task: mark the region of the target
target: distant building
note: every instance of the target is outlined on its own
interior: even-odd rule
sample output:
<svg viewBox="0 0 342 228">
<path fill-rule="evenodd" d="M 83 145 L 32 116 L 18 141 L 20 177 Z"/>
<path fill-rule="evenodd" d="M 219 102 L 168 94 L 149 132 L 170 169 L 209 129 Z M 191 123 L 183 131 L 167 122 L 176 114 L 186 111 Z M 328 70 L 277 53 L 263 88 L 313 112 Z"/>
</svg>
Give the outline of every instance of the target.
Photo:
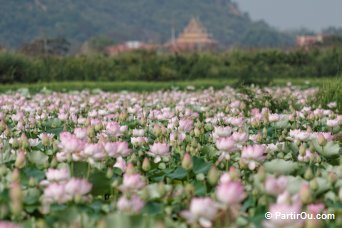
<svg viewBox="0 0 342 228">
<path fill-rule="evenodd" d="M 308 35 L 298 36 L 296 40 L 296 43 L 298 47 L 304 47 L 306 48 L 316 44 L 323 43 L 325 38 L 326 37 L 322 34 L 318 34 L 316 35 Z"/>
<path fill-rule="evenodd" d="M 114 55 L 116 55 L 122 53 L 129 52 L 137 50 L 154 50 L 158 49 L 158 45 L 143 43 L 145 42 L 135 41 L 130 41 L 120 44 L 109 46 L 106 49 L 106 53 L 111 56 Z"/>
<path fill-rule="evenodd" d="M 165 45 L 167 49 L 168 49 L 173 52 L 178 52 L 196 50 L 205 50 L 212 49 L 217 46 L 217 42 L 213 39 L 212 35 L 207 32 L 205 28 L 200 22 L 197 18 L 192 18 L 188 25 L 186 27 L 183 31 L 178 37 L 177 39 L 172 38 L 172 40 L 170 41 Z"/>
</svg>

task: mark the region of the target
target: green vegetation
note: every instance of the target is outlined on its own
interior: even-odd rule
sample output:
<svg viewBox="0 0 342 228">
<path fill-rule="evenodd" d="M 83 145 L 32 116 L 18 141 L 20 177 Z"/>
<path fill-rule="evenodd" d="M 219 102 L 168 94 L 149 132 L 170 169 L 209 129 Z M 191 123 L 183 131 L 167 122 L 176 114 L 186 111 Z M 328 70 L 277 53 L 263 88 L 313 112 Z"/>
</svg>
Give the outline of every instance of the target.
<svg viewBox="0 0 342 228">
<path fill-rule="evenodd" d="M 105 35 L 112 38 L 114 42 L 120 42 L 128 40 L 142 40 L 160 43 L 168 41 L 171 35 L 171 27 L 175 27 L 177 34 L 182 30 L 192 16 L 197 16 L 218 41 L 224 45 L 263 47 L 273 47 L 290 45 L 294 42 L 292 38 L 279 32 L 263 22 L 252 22 L 248 15 L 240 12 L 231 0 L 217 0 L 213 1 L 201 0 L 192 1 L 176 0 L 131 0 L 127 1 L 119 0 L 58 0 L 36 0 L 16 1 L 0 0 L 0 44 L 14 47 L 18 47 L 38 37 L 63 37 L 75 44 L 80 44 L 94 37 Z"/>
<path fill-rule="evenodd" d="M 331 101 L 335 101 L 337 105 L 337 110 L 342 110 L 342 77 L 339 77 L 339 78 L 335 80 L 331 80 L 325 81 L 323 82 L 319 93 L 318 96 L 317 100 L 321 103 L 323 107 L 327 108 L 327 103 L 328 105 Z"/>
<path fill-rule="evenodd" d="M 239 80 L 240 84 L 268 84 L 275 78 L 295 78 L 340 76 L 342 67 L 342 48 L 327 48 L 325 49 L 314 49 L 310 51 L 296 50 L 292 51 L 270 50 L 243 51 L 239 50 L 219 53 L 191 53 L 174 55 L 151 52 L 138 52 L 122 54 L 114 57 L 96 56 L 56 57 L 51 56 L 43 57 L 28 57 L 20 54 L 0 52 L 0 83 L 25 83 L 67 81 L 162 81 L 179 81 L 201 79 L 212 79 Z"/>
</svg>

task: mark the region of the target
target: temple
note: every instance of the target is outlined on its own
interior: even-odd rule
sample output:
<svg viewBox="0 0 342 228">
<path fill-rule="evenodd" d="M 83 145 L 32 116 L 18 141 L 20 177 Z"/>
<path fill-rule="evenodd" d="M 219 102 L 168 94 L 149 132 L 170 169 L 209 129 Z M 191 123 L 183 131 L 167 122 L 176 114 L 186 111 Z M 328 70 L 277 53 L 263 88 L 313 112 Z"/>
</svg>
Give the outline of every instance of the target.
<svg viewBox="0 0 342 228">
<path fill-rule="evenodd" d="M 208 50 L 212 49 L 216 46 L 217 42 L 212 38 L 211 34 L 207 33 L 206 29 L 205 28 L 200 22 L 197 18 L 192 18 L 188 25 L 187 26 L 179 36 L 177 39 L 172 39 L 167 45 L 169 49 L 176 52 L 180 51 L 197 50 Z"/>
</svg>

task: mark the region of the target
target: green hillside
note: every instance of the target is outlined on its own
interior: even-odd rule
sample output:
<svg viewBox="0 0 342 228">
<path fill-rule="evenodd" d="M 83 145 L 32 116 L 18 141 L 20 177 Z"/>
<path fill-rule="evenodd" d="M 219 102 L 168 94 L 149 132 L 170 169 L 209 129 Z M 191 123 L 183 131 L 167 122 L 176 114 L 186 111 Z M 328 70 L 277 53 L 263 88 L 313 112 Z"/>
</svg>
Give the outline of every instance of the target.
<svg viewBox="0 0 342 228">
<path fill-rule="evenodd" d="M 237 46 L 271 47 L 291 44 L 291 38 L 280 33 L 263 22 L 253 22 L 246 13 L 240 12 L 236 5 L 229 0 L 194 0 L 190 1 L 178 0 L 77 0 L 0 0 L 0 45 L 11 47 L 17 47 L 38 37 L 64 37 L 74 43 L 81 43 L 90 38 L 105 35 L 117 42 L 128 40 L 139 40 L 155 42 L 164 42 L 169 39 L 172 26 L 178 34 L 187 23 L 192 16 L 198 17 L 207 28 L 222 45 Z"/>
</svg>

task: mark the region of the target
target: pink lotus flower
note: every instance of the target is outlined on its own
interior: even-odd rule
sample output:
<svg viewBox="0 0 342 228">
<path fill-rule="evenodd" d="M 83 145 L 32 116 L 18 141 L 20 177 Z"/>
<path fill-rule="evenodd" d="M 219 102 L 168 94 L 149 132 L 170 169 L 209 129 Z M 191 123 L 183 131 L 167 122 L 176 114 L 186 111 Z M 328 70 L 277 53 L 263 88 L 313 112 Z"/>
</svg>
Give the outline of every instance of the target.
<svg viewBox="0 0 342 228">
<path fill-rule="evenodd" d="M 241 102 L 238 100 L 231 102 L 229 106 L 232 108 L 237 108 L 237 110 L 240 106 Z"/>
<path fill-rule="evenodd" d="M 48 181 L 51 182 L 63 182 L 68 180 L 69 178 L 70 180 L 70 175 L 69 170 L 65 168 L 61 169 L 51 169 L 51 168 L 47 170 L 46 175 Z"/>
<path fill-rule="evenodd" d="M 327 120 L 327 126 L 330 127 L 337 127 L 341 124 L 340 123 L 339 119 L 335 118 L 337 119 Z"/>
<path fill-rule="evenodd" d="M 319 214 L 323 212 L 325 208 L 325 205 L 321 203 L 318 203 L 314 204 L 310 204 L 307 206 L 308 210 L 308 212 L 314 215 L 315 215 Z"/>
<path fill-rule="evenodd" d="M 268 176 L 265 183 L 265 191 L 269 194 L 276 196 L 281 194 L 285 191 L 287 187 L 288 181 L 287 177 L 283 176 L 281 176 L 277 178 L 273 176 Z"/>
<path fill-rule="evenodd" d="M 181 216 L 185 218 L 189 224 L 193 224 L 198 222 L 201 226 L 206 227 L 210 227 L 212 226 L 212 222 L 216 217 L 218 211 L 216 206 L 212 199 L 208 197 L 203 197 L 205 198 L 193 198 L 190 205 L 190 210 L 181 212 Z"/>
<path fill-rule="evenodd" d="M 235 147 L 236 142 L 234 141 L 232 137 L 223 137 L 225 138 L 221 138 L 217 139 L 216 143 L 216 147 L 219 148 L 217 149 L 223 152 L 232 152 L 236 150 L 236 145 Z"/>
<path fill-rule="evenodd" d="M 21 228 L 22 226 L 17 224 L 6 221 L 0 221 L 0 227 L 3 228 Z"/>
<path fill-rule="evenodd" d="M 44 204 L 50 204 L 55 202 L 61 204 L 66 202 L 70 200 L 70 196 L 66 194 L 65 193 L 65 186 L 61 184 L 55 183 L 51 183 L 53 184 L 48 185 L 46 189 L 44 191 L 42 198 Z"/>
<path fill-rule="evenodd" d="M 280 120 L 280 115 L 278 114 L 270 114 L 269 117 L 269 122 L 276 122 Z"/>
<path fill-rule="evenodd" d="M 193 120 L 189 119 L 182 119 L 180 120 L 179 121 L 179 129 L 183 131 L 188 132 L 192 130 L 193 126 Z"/>
<path fill-rule="evenodd" d="M 170 154 L 169 148 L 170 149 L 168 144 L 164 143 L 155 143 L 151 146 L 150 147 L 150 152 L 147 153 L 153 157 L 159 158 L 162 157 L 168 157 Z"/>
<path fill-rule="evenodd" d="M 92 186 L 87 180 L 81 179 L 72 178 L 66 183 L 65 188 L 65 193 L 70 195 L 73 196 L 79 195 L 81 196 L 85 195 L 89 193 L 92 187 Z"/>
<path fill-rule="evenodd" d="M 186 134 L 183 132 L 171 132 L 170 135 L 170 141 L 172 142 L 176 142 L 180 143 L 183 142 L 186 137 Z"/>
<path fill-rule="evenodd" d="M 124 172 L 125 171 L 127 166 L 126 162 L 122 157 L 118 157 L 116 161 L 116 162 L 113 167 L 114 167 L 118 168 Z"/>
<path fill-rule="evenodd" d="M 133 129 L 133 136 L 138 137 L 143 137 L 145 133 L 144 129 Z"/>
<path fill-rule="evenodd" d="M 148 142 L 148 138 L 146 137 L 132 137 L 131 139 L 131 143 L 136 146 L 138 145 L 142 145 L 147 143 Z"/>
<path fill-rule="evenodd" d="M 292 204 L 282 203 L 279 203 L 271 205 L 269 211 L 271 215 L 271 218 L 263 223 L 266 228 L 282 227 L 286 228 L 299 227 L 297 228 L 302 227 L 303 221 L 294 217 L 296 214 L 300 214 L 302 212 L 300 204 L 296 203 Z"/>
<path fill-rule="evenodd" d="M 233 117 L 229 119 L 230 124 L 232 124 L 234 126 L 240 127 L 242 126 L 244 122 L 244 118 L 242 117 Z"/>
<path fill-rule="evenodd" d="M 228 126 L 226 127 L 222 127 L 218 126 L 220 127 L 215 127 L 214 129 L 213 136 L 214 140 L 215 140 L 221 137 L 227 137 L 231 135 L 232 129 L 232 128 Z"/>
<path fill-rule="evenodd" d="M 98 143 L 99 144 L 88 144 L 85 146 L 84 153 L 87 156 L 92 158 L 96 160 L 103 160 L 106 156 L 106 154 L 104 148 L 102 144 Z"/>
<path fill-rule="evenodd" d="M 139 196 L 135 195 L 134 195 L 129 198 L 128 198 L 125 196 L 121 196 L 119 200 L 118 201 L 117 206 L 119 210 L 126 213 L 133 214 L 139 213 L 144 206 L 144 202 Z"/>
<path fill-rule="evenodd" d="M 251 145 L 247 146 L 242 149 L 241 160 L 241 161 L 243 164 L 247 164 L 249 169 L 252 170 L 254 170 L 265 158 L 264 153 L 266 152 L 266 148 L 264 145 L 260 145 L 256 144 L 255 145 Z"/>
<path fill-rule="evenodd" d="M 322 145 L 326 143 L 327 142 L 331 141 L 335 138 L 334 137 L 330 132 L 314 132 L 312 133 L 311 134 L 311 139 L 313 140 L 317 140 L 317 142 L 321 145 L 322 143 Z"/>
<path fill-rule="evenodd" d="M 117 142 L 117 153 L 118 153 L 123 157 L 129 156 L 131 153 L 132 152 L 130 148 L 129 150 L 128 143 L 126 142 Z"/>
<path fill-rule="evenodd" d="M 123 182 L 119 189 L 124 192 L 129 191 L 136 191 L 142 189 L 145 185 L 146 184 L 144 178 L 139 174 L 125 174 L 123 177 Z"/>
<path fill-rule="evenodd" d="M 79 151 L 83 149 L 85 143 L 77 138 L 76 137 L 76 136 L 71 134 L 68 132 L 64 132 L 60 134 L 60 139 L 61 143 L 59 145 L 63 152 L 70 153 L 78 152 Z"/>
<path fill-rule="evenodd" d="M 87 129 L 85 128 L 75 128 L 74 131 L 75 136 L 79 139 L 86 139 L 87 137 Z"/>
<path fill-rule="evenodd" d="M 248 139 L 248 134 L 245 132 L 235 132 L 232 134 L 232 138 L 237 142 L 241 143 L 245 143 Z"/>
<path fill-rule="evenodd" d="M 246 196 L 245 191 L 244 193 L 244 188 L 240 181 L 230 181 L 223 183 L 219 184 L 216 190 L 216 195 L 218 200 L 226 205 L 230 206 L 239 204 L 243 201 Z"/>
<path fill-rule="evenodd" d="M 331 102 L 326 105 L 330 108 L 336 108 L 337 107 L 337 103 L 335 102 Z"/>
<path fill-rule="evenodd" d="M 125 157 L 131 154 L 131 149 L 129 149 L 128 144 L 127 142 L 113 142 L 115 143 L 107 142 L 104 147 L 106 152 L 107 152 L 108 156 L 116 158 L 119 157 Z"/>
<path fill-rule="evenodd" d="M 307 141 L 309 139 L 310 135 L 310 133 L 305 131 L 302 131 L 297 129 L 295 130 L 290 130 L 289 134 L 291 138 L 292 137 L 294 139 L 301 141 Z"/>
<path fill-rule="evenodd" d="M 122 135 L 121 128 L 120 130 L 120 125 L 116 122 L 109 122 L 108 124 L 107 122 L 106 129 L 106 133 L 111 136 L 116 137 L 118 137 Z"/>
<path fill-rule="evenodd" d="M 304 155 L 299 154 L 298 156 L 298 160 L 304 162 L 308 162 L 312 160 L 313 159 L 318 156 L 316 153 L 313 153 L 308 149 L 306 150 Z"/>
</svg>

